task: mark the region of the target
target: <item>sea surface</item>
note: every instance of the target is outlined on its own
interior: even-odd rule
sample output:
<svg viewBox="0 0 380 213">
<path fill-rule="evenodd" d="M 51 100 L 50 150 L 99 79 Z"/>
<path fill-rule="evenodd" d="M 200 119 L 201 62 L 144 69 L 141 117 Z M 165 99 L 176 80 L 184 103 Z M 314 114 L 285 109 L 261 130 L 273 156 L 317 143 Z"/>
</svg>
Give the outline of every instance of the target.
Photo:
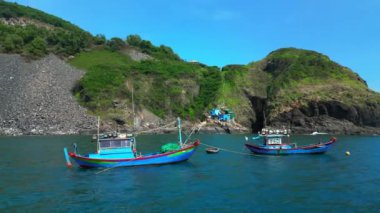
<svg viewBox="0 0 380 213">
<path fill-rule="evenodd" d="M 234 153 L 223 150 L 216 154 L 206 154 L 204 146 L 200 146 L 195 154 L 188 161 L 170 165 L 114 168 L 100 173 L 101 169 L 81 169 L 74 164 L 73 168 L 66 168 L 63 152 L 65 146 L 72 150 L 72 143 L 77 143 L 79 153 L 93 152 L 96 148 L 96 144 L 91 142 L 91 136 L 40 136 L 0 137 L 0 212 L 367 212 L 380 212 L 380 136 L 337 136 L 338 142 L 327 153 L 319 155 L 271 156 L 252 156 L 244 147 L 244 135 L 218 135 L 196 135 L 202 142 L 236 152 Z M 143 135 L 137 137 L 139 152 L 146 153 L 157 151 L 164 143 L 176 140 L 176 135 Z M 299 145 L 327 140 L 330 136 L 293 136 L 293 141 Z M 351 152 L 350 156 L 345 155 L 346 151 Z"/>
</svg>

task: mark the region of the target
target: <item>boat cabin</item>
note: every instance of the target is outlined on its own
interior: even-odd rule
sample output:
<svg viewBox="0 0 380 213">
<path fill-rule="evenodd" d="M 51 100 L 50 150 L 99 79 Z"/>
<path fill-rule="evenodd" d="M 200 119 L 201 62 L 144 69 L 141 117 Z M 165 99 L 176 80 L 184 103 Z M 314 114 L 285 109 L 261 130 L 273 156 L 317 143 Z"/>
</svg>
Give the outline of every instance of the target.
<svg viewBox="0 0 380 213">
<path fill-rule="evenodd" d="M 136 142 L 134 137 L 126 137 L 124 138 L 114 138 L 100 139 L 98 142 L 98 149 L 96 154 L 90 154 L 90 156 L 88 157 L 113 159 L 128 158 L 135 158 L 136 150 Z"/>
<path fill-rule="evenodd" d="M 267 145 L 281 145 L 282 143 L 282 137 L 284 137 L 284 135 L 280 135 L 274 134 L 272 135 L 266 135 L 264 139 L 264 144 Z"/>
</svg>

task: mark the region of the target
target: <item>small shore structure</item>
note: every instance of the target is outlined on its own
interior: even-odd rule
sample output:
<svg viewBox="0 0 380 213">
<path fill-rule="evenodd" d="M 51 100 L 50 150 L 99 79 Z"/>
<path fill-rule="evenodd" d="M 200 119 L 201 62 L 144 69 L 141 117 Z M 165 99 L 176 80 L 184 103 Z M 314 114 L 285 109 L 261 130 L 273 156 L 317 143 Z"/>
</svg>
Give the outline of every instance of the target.
<svg viewBox="0 0 380 213">
<path fill-rule="evenodd" d="M 228 122 L 233 121 L 236 116 L 236 115 L 233 111 L 233 110 L 226 108 L 228 109 L 218 108 L 213 108 L 209 113 L 211 118 L 214 119 L 221 121 Z"/>
</svg>

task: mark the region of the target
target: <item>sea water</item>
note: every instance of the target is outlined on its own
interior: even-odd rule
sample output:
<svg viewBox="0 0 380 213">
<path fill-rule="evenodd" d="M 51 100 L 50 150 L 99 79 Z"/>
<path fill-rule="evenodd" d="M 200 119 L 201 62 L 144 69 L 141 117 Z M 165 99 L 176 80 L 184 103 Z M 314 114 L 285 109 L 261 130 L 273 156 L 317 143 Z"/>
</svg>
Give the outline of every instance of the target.
<svg viewBox="0 0 380 213">
<path fill-rule="evenodd" d="M 318 155 L 268 156 L 252 156 L 244 147 L 245 135 L 218 135 L 194 135 L 204 143 L 225 149 L 216 154 L 207 154 L 204 146 L 200 146 L 192 157 L 186 162 L 168 165 L 115 168 L 101 172 L 103 169 L 81 169 L 72 161 L 75 167 L 67 169 L 63 153 L 63 146 L 72 150 L 72 143 L 78 143 L 78 152 L 85 153 L 96 151 L 96 144 L 91 141 L 91 136 L 40 136 L 0 137 L 0 212 L 325 212 L 380 212 L 380 136 L 336 136 L 339 140 L 327 153 Z M 159 150 L 160 146 L 168 142 L 176 141 L 176 135 L 143 135 L 137 137 L 139 152 L 147 153 Z M 299 145 L 328 140 L 330 136 L 292 136 L 293 141 Z M 346 151 L 351 152 L 350 156 L 345 155 Z"/>
</svg>

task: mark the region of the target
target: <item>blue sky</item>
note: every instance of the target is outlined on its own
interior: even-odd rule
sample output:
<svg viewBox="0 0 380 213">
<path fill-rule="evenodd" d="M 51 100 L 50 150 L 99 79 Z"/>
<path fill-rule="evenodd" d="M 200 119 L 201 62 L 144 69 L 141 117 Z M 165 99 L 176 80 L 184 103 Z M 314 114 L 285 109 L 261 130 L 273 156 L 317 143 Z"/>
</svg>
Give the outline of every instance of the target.
<svg viewBox="0 0 380 213">
<path fill-rule="evenodd" d="M 380 92 L 380 78 L 377 73 L 380 62 L 380 1 L 376 0 L 221 0 L 83 0 L 17 0 L 19 4 L 28 5 L 67 20 L 94 34 L 104 34 L 107 38 L 116 37 L 124 38 L 131 34 L 138 34 L 144 39 L 150 40 L 155 45 L 163 44 L 172 47 L 184 60 L 196 60 L 209 65 L 223 66 L 227 64 L 244 64 L 262 59 L 273 50 L 284 47 L 294 47 L 313 50 L 326 54 L 333 60 L 352 69 L 365 79 L 371 89 Z"/>
</svg>

